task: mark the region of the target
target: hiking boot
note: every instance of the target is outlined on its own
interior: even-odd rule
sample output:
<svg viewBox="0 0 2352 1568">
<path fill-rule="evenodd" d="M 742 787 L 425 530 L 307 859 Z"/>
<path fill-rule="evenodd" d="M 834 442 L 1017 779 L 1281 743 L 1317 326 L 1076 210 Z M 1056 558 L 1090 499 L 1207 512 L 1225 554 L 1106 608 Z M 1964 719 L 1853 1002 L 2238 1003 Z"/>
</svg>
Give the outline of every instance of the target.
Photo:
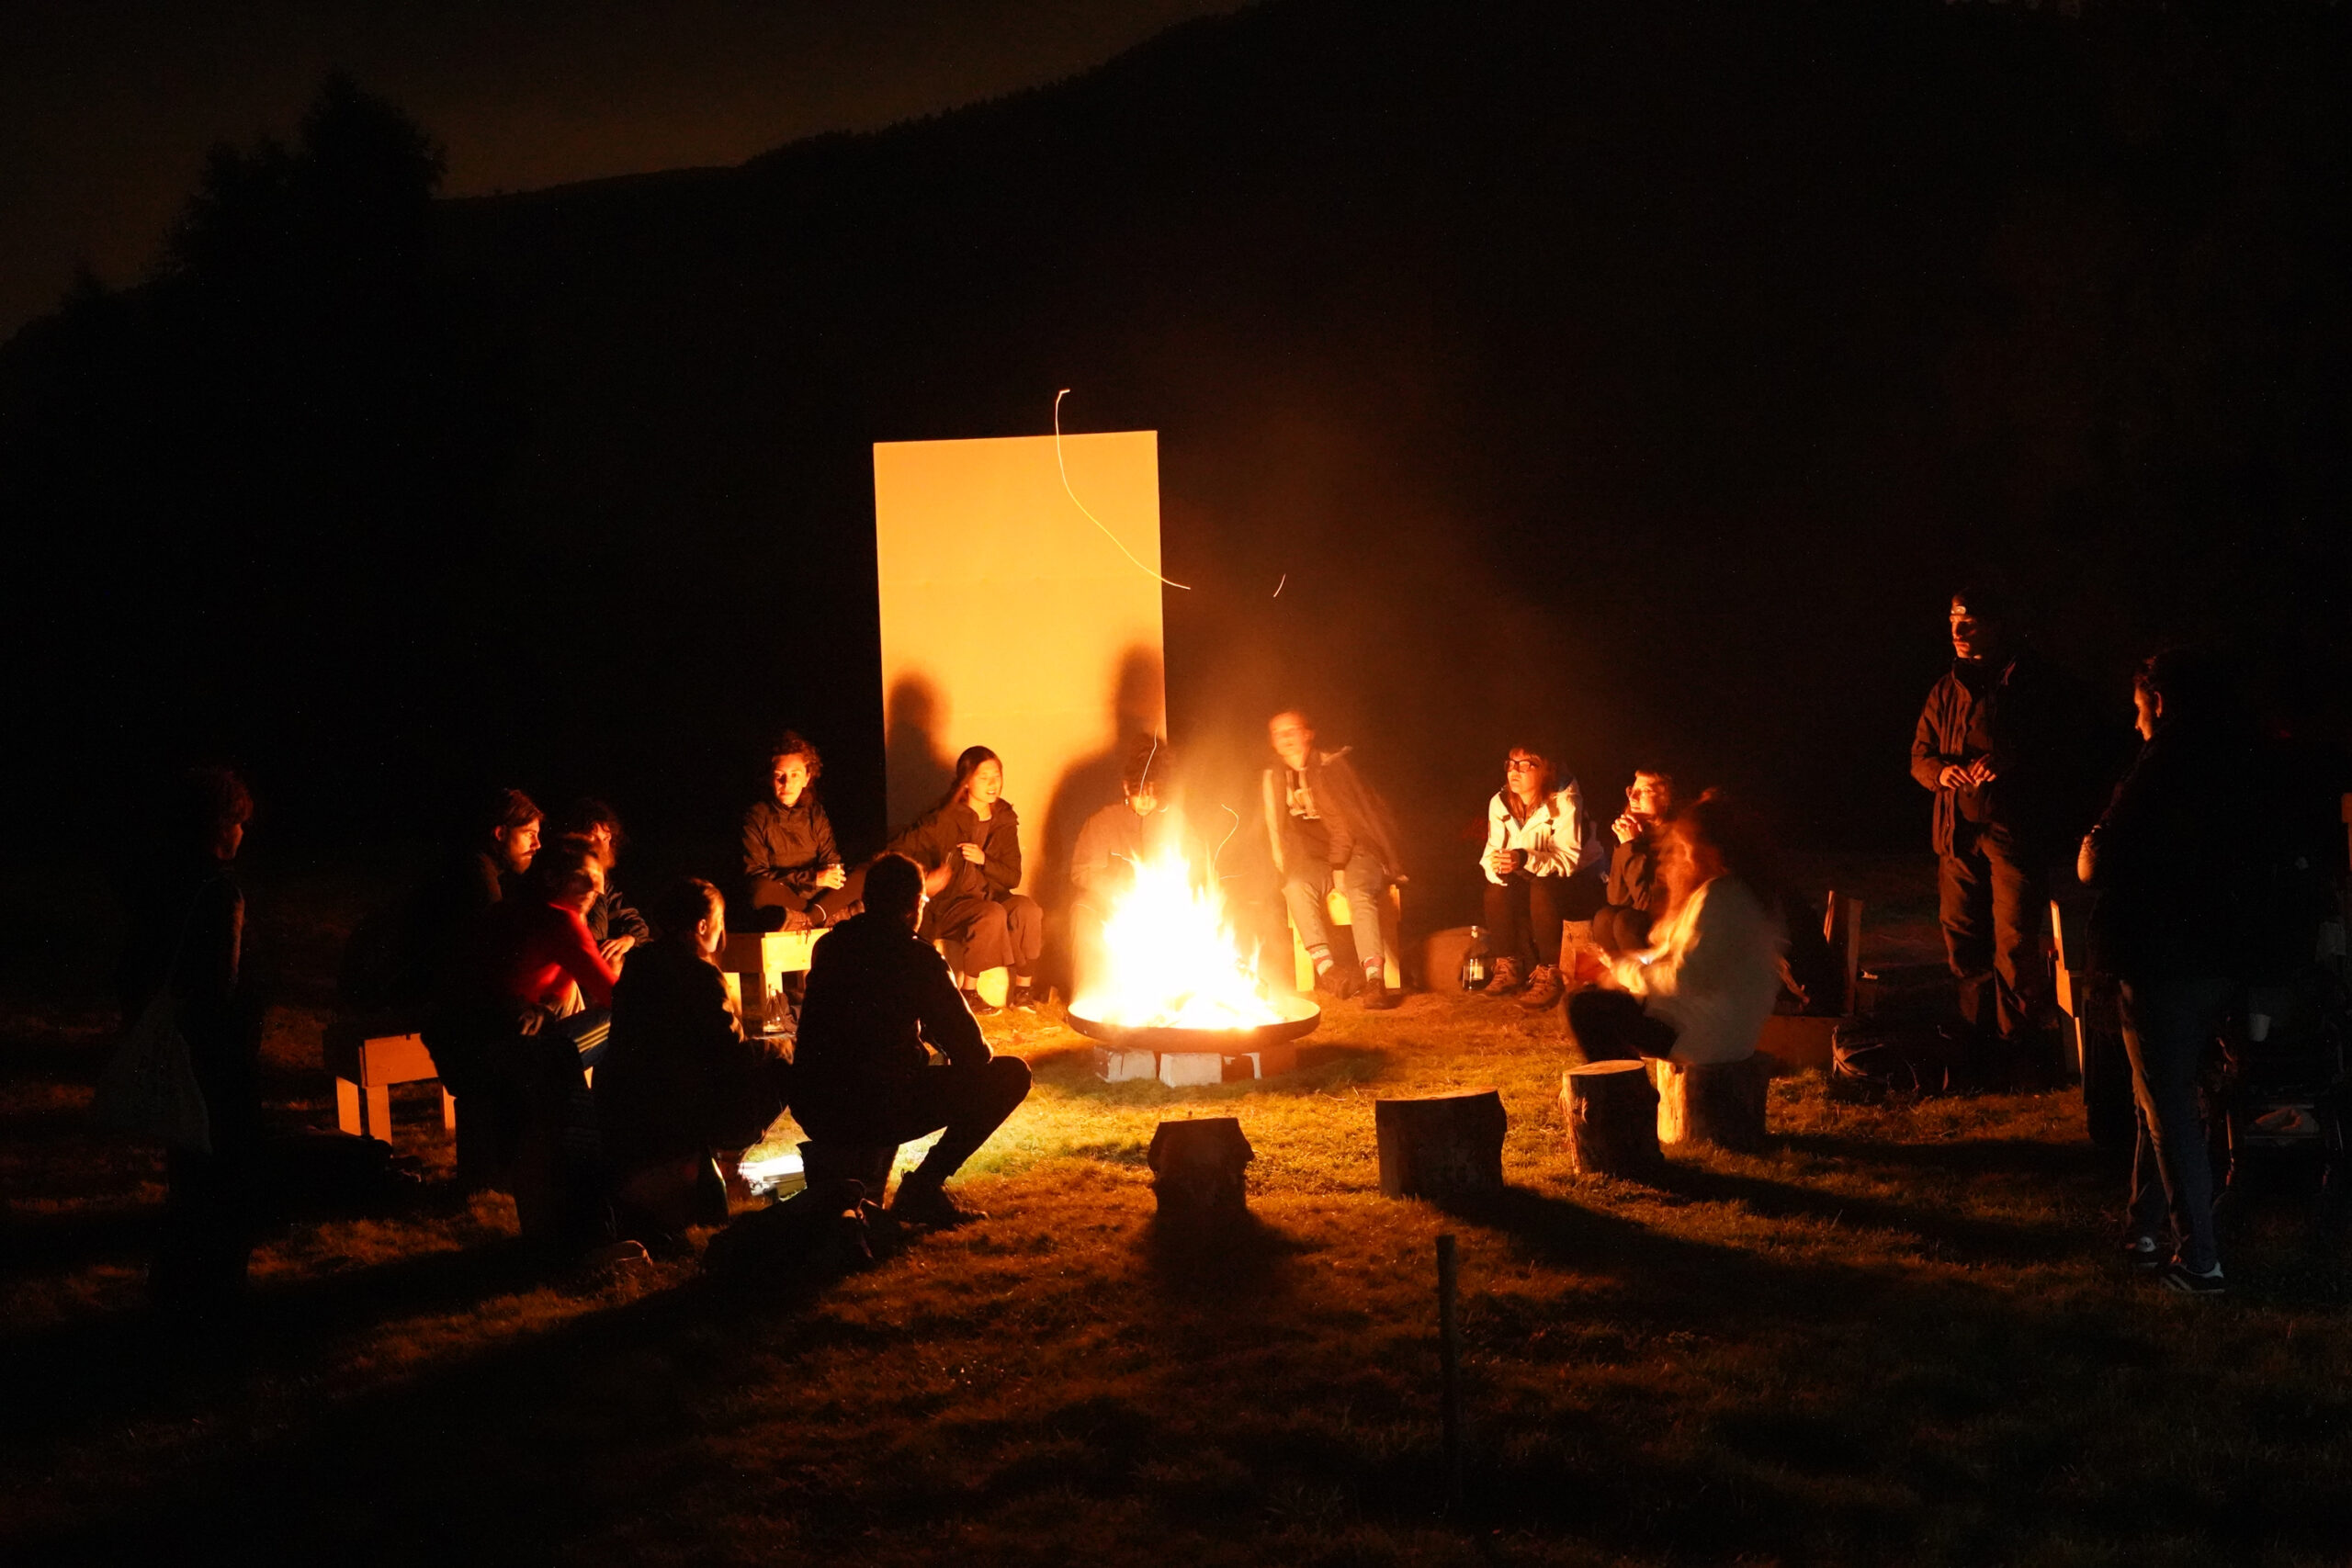
<svg viewBox="0 0 2352 1568">
<path fill-rule="evenodd" d="M 2134 1269 L 2143 1271 L 2153 1271 L 2165 1266 L 2166 1260 L 2156 1238 L 2153 1235 L 2138 1234 L 2127 1238 L 2122 1245 L 2122 1254 L 2126 1262 Z"/>
<path fill-rule="evenodd" d="M 1361 993 L 1360 1004 L 1364 1010 L 1392 1010 L 1401 1006 L 1401 992 L 1390 989 L 1380 978 L 1367 981 Z"/>
<path fill-rule="evenodd" d="M 1482 994 L 1492 998 L 1513 994 L 1524 988 L 1529 981 L 1520 960 L 1510 955 L 1495 958 L 1492 976 Z"/>
<path fill-rule="evenodd" d="M 1336 964 L 1317 972 L 1315 982 L 1316 987 L 1337 999 L 1344 1000 L 1355 996 L 1361 988 L 1361 981 L 1350 971 Z"/>
<path fill-rule="evenodd" d="M 2166 1288 L 2186 1294 L 2199 1296 L 2217 1296 L 2227 1292 L 2221 1266 L 2217 1263 L 2209 1270 L 2200 1272 L 2189 1269 L 2184 1264 L 2174 1262 L 2165 1267 L 2159 1278 Z"/>
<path fill-rule="evenodd" d="M 1023 985 L 1012 987 L 1008 993 L 1007 1007 L 1015 1010 L 1032 1011 L 1040 1010 L 1045 1006 L 1049 993 L 1047 987 L 1041 986 Z"/>
<path fill-rule="evenodd" d="M 900 1224 L 918 1224 L 933 1229 L 949 1229 L 987 1218 L 985 1212 L 963 1207 L 950 1198 L 940 1185 L 902 1179 L 888 1211 Z"/>
<path fill-rule="evenodd" d="M 993 1016 L 1004 1010 L 987 1002 L 977 990 L 966 990 L 961 993 L 968 1010 L 976 1019 Z"/>
<path fill-rule="evenodd" d="M 1530 975 L 1525 993 L 1521 998 L 1520 1006 L 1532 1011 L 1546 1010 L 1556 1005 L 1565 989 L 1558 969 L 1555 965 L 1544 964 L 1533 969 Z"/>
</svg>

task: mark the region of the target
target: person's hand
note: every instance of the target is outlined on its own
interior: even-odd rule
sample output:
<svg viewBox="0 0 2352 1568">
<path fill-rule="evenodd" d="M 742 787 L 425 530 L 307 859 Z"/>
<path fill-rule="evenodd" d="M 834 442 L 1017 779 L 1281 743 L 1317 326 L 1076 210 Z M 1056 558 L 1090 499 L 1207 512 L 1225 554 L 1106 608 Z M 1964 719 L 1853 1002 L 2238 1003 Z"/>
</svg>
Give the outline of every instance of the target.
<svg viewBox="0 0 2352 1568">
<path fill-rule="evenodd" d="M 517 1020 L 518 1033 L 526 1037 L 534 1036 L 539 1032 L 548 1020 L 548 1016 L 544 1010 L 537 1007 L 526 1004 Z"/>
<path fill-rule="evenodd" d="M 816 879 L 817 885 L 829 889 L 838 889 L 845 886 L 847 878 L 846 869 L 841 864 L 831 864 L 821 869 Z"/>
<path fill-rule="evenodd" d="M 953 876 L 953 867 L 947 863 L 944 863 L 925 873 L 923 882 L 926 897 L 935 897 L 945 889 Z"/>
<path fill-rule="evenodd" d="M 1996 781 L 1997 773 L 1990 762 L 1989 758 L 1980 758 L 1970 764 L 1967 770 L 1967 777 L 1972 784 L 1981 786 Z"/>
<path fill-rule="evenodd" d="M 974 865 L 985 864 L 985 852 L 978 844 L 967 842 L 958 846 L 959 851 L 965 860 Z"/>
<path fill-rule="evenodd" d="M 608 939 L 601 945 L 600 953 L 606 963 L 617 969 L 626 953 L 634 947 L 636 940 L 633 936 L 622 935 Z"/>
<path fill-rule="evenodd" d="M 1496 875 L 1507 877 L 1516 872 L 1523 862 L 1524 856 L 1522 852 L 1510 849 L 1498 849 L 1489 855 L 1489 865 Z"/>
<path fill-rule="evenodd" d="M 1947 764 L 1939 774 L 1939 787 L 1955 790 L 1969 787 L 1973 781 L 1970 769 L 1954 764 Z"/>
<path fill-rule="evenodd" d="M 1641 825 L 1628 812 L 1620 816 L 1611 823 L 1611 832 L 1620 843 L 1628 843 L 1641 833 Z"/>
</svg>

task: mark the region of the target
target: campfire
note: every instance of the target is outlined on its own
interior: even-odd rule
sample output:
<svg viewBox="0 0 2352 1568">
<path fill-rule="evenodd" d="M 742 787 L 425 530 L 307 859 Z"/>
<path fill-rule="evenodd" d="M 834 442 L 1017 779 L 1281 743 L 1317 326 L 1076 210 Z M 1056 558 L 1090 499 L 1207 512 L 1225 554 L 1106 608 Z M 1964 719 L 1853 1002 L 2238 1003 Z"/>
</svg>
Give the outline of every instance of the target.
<svg viewBox="0 0 2352 1568">
<path fill-rule="evenodd" d="M 1114 904 L 1102 926 L 1101 948 L 1069 1010 L 1071 1025 L 1084 1034 L 1139 1053 L 1239 1058 L 1310 1032 L 1319 1021 L 1319 1010 L 1303 998 L 1272 996 L 1256 976 L 1254 952 L 1245 956 L 1226 917 L 1222 894 L 1213 882 L 1197 884 L 1182 853 L 1172 849 L 1136 863 L 1134 884 Z M 1259 1076 L 1265 1063 L 1254 1056 L 1245 1076 Z M 1169 1079 L 1165 1062 L 1155 1076 Z"/>
</svg>

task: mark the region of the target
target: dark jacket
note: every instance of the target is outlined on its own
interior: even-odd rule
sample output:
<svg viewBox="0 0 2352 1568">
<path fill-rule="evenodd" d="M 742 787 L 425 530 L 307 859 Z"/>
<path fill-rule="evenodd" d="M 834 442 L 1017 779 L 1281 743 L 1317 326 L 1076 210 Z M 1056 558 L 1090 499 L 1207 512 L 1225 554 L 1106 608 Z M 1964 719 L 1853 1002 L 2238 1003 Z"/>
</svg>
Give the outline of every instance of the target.
<svg viewBox="0 0 2352 1568">
<path fill-rule="evenodd" d="M 2166 724 L 2144 746 L 2093 832 L 2094 886 L 2100 894 L 2091 919 L 2095 964 L 2103 970 L 2140 983 L 2185 976 L 2243 977 L 2255 854 L 2238 828 L 2263 816 L 2252 796 L 2252 782 L 2259 777 L 2260 761 L 2253 736 L 2227 727 Z"/>
<path fill-rule="evenodd" d="M 828 816 L 814 789 L 805 790 L 796 807 L 786 808 L 772 798 L 757 802 L 745 812 L 741 826 L 743 873 L 751 903 L 755 907 L 802 909 L 822 891 L 817 878 L 827 868 L 843 864 Z"/>
<path fill-rule="evenodd" d="M 2018 837 L 2030 854 L 2045 857 L 2057 852 L 2089 814 L 2082 807 L 2081 737 L 2069 732 L 2082 722 L 2081 705 L 2059 672 L 2032 653 L 2021 650 L 2001 667 L 1959 660 L 1931 689 L 1915 729 L 1910 771 L 1919 785 L 1934 793 L 1933 845 L 1939 854 L 1953 854 L 1963 838 L 1980 827 L 1999 826 Z M 1998 777 L 1983 788 L 1948 789 L 1939 782 L 1946 765 L 1964 765 L 1988 755 Z"/>
<path fill-rule="evenodd" d="M 594 1074 L 594 1092 L 604 1152 L 615 1169 L 624 1171 L 662 1160 L 754 1144 L 786 1106 L 791 1068 L 778 1047 L 762 1040 L 746 1040 L 728 1002 L 723 976 L 683 938 L 671 938 L 632 953 L 614 993 L 612 1024 L 605 1053 Z"/>
<path fill-rule="evenodd" d="M 130 930 L 117 981 L 126 1024 L 138 1018 L 158 993 L 168 987 L 176 1007 L 175 1021 L 187 1045 L 191 1066 L 206 1099 L 216 1152 L 252 1139 L 259 1122 L 258 1058 L 262 1004 L 249 979 L 244 945 L 245 900 L 228 866 L 206 855 L 157 872 L 128 889 Z"/>
<path fill-rule="evenodd" d="M 796 1044 L 795 1108 L 823 1121 L 827 1111 L 854 1107 L 864 1111 L 890 1102 L 916 1074 L 929 1070 L 925 1041 L 941 1051 L 958 1067 L 986 1063 L 992 1055 L 940 953 L 888 912 L 868 910 L 834 928 L 815 948 Z"/>
<path fill-rule="evenodd" d="M 1174 813 L 1163 810 L 1144 818 L 1124 802 L 1102 807 L 1086 819 L 1078 835 L 1069 873 L 1073 888 L 1081 896 L 1107 897 L 1123 891 L 1132 885 L 1135 861 L 1162 852 L 1177 842 L 1177 820 Z"/>
<path fill-rule="evenodd" d="M 1609 905 L 1657 913 L 1664 911 L 1670 896 L 1660 875 L 1660 840 L 1663 825 L 1653 824 L 1631 840 L 1614 846 L 1605 897 Z"/>
<path fill-rule="evenodd" d="M 1327 839 L 1326 856 L 1330 866 L 1344 867 L 1361 846 L 1374 854 L 1392 878 L 1402 880 L 1407 872 L 1401 857 L 1401 838 L 1386 803 L 1362 780 L 1344 748 L 1336 753 L 1310 752 L 1303 781 L 1314 802 Z M 1279 765 L 1265 771 L 1261 785 L 1272 850 L 1278 870 L 1289 870 L 1294 858 L 1306 852 L 1306 844 L 1295 829 L 1286 805 L 1291 769 Z"/>
<path fill-rule="evenodd" d="M 652 937 L 650 925 L 618 888 L 608 882 L 604 892 L 598 896 L 586 913 L 585 920 L 593 939 L 600 945 L 612 938 L 627 936 L 641 946 Z"/>
<path fill-rule="evenodd" d="M 949 905 L 974 898 L 1001 898 L 1017 888 L 1023 872 L 1018 814 L 1009 802 L 998 800 L 988 821 L 982 822 L 967 804 L 956 801 L 937 807 L 899 834 L 888 846 L 889 852 L 904 854 L 927 869 L 947 864 L 953 874 L 947 886 L 933 901 L 934 905 Z M 986 858 L 977 866 L 961 856 L 959 845 L 968 842 L 979 845 Z"/>
</svg>

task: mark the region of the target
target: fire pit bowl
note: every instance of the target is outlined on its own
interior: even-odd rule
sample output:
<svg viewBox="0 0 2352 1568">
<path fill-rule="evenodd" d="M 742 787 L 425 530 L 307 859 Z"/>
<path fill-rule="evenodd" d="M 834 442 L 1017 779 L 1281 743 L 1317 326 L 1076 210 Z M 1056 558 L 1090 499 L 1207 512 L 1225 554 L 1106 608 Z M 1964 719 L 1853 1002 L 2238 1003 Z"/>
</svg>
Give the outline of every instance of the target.
<svg viewBox="0 0 2352 1568">
<path fill-rule="evenodd" d="M 1274 997 L 1271 1004 L 1285 1015 L 1282 1020 L 1250 1028 L 1216 1030 L 1165 1026 L 1129 1027 L 1103 1022 L 1072 1006 L 1068 1014 L 1069 1025 L 1080 1033 L 1117 1048 L 1167 1054 L 1215 1053 L 1231 1056 L 1261 1050 L 1305 1036 L 1314 1031 L 1320 1022 L 1320 1009 L 1305 997 Z"/>
</svg>

